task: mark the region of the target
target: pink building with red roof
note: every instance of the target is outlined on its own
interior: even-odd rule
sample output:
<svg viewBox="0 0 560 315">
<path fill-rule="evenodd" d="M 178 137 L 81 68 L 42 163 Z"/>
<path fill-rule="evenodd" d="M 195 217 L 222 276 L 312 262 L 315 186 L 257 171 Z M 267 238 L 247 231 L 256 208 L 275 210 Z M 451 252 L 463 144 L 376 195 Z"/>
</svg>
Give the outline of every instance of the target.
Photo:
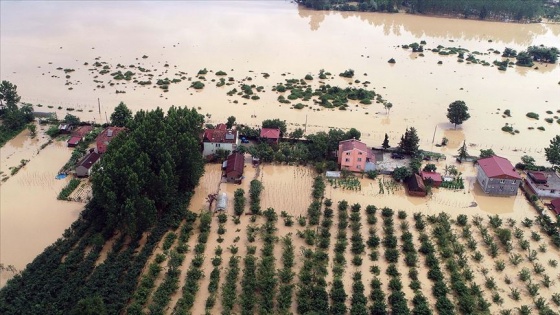
<svg viewBox="0 0 560 315">
<path fill-rule="evenodd" d="M 278 128 L 261 128 L 260 134 L 260 138 L 265 139 L 266 139 L 266 141 L 270 143 L 274 143 L 278 144 L 279 143 L 280 135 L 280 129 Z"/>
<path fill-rule="evenodd" d="M 339 141 L 338 158 L 338 163 L 341 169 L 342 170 L 346 170 L 354 172 L 363 172 L 373 170 L 375 170 L 375 157 L 372 150 L 367 147 L 365 143 L 355 139 Z"/>
<path fill-rule="evenodd" d="M 205 129 L 203 135 L 202 139 L 203 143 L 203 156 L 208 156 L 212 154 L 215 154 L 216 150 L 225 150 L 231 152 L 235 151 L 239 144 L 240 140 L 238 136 L 238 130 L 228 129 L 225 124 L 219 124 L 213 129 Z"/>
<path fill-rule="evenodd" d="M 515 196 L 522 180 L 520 175 L 516 171 L 510 161 L 505 158 L 497 156 L 492 156 L 487 158 L 479 159 L 476 166 L 477 170 L 477 180 L 483 191 L 488 194 L 493 195 Z"/>
</svg>

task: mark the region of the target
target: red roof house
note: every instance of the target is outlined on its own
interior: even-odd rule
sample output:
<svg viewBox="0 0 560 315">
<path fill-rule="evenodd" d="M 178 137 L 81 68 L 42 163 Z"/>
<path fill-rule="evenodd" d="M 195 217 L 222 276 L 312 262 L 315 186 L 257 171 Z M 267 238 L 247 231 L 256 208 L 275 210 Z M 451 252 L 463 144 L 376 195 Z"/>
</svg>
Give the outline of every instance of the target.
<svg viewBox="0 0 560 315">
<path fill-rule="evenodd" d="M 227 126 L 224 124 L 219 124 L 213 129 L 205 129 L 202 135 L 203 149 L 203 156 L 207 157 L 208 156 L 216 153 L 216 150 L 223 150 L 227 151 L 232 152 L 236 150 L 240 140 L 238 136 L 238 131 L 234 129 L 227 129 Z"/>
<path fill-rule="evenodd" d="M 85 137 L 85 136 L 90 133 L 93 129 L 94 128 L 90 125 L 85 125 L 77 128 L 72 132 L 72 136 L 75 137 L 80 137 L 83 141 Z"/>
<path fill-rule="evenodd" d="M 77 136 L 72 136 L 67 142 L 67 146 L 69 147 L 73 147 L 77 146 L 77 145 L 82 139 L 81 137 Z"/>
<path fill-rule="evenodd" d="M 106 152 L 109 142 L 121 132 L 126 128 L 123 127 L 108 127 L 102 131 L 98 136 L 96 139 L 96 151 L 97 153 L 102 154 Z"/>
<path fill-rule="evenodd" d="M 497 156 L 492 156 L 490 157 L 477 160 L 477 180 L 484 192 L 488 194 L 497 195 L 517 195 L 517 190 L 521 182 L 521 176 L 516 172 L 514 167 L 508 159 Z"/>
<path fill-rule="evenodd" d="M 430 172 L 422 171 L 421 174 L 420 174 L 424 182 L 424 183 L 431 182 L 432 186 L 437 188 L 438 187 L 440 186 L 443 180 L 441 174 L 440 174 L 436 172 Z"/>
<path fill-rule="evenodd" d="M 280 129 L 278 128 L 261 128 L 260 134 L 260 138 L 266 139 L 269 143 L 278 143 L 280 138 Z"/>
<path fill-rule="evenodd" d="M 225 170 L 226 180 L 230 182 L 240 183 L 243 176 L 244 166 L 244 155 L 238 152 L 235 152 L 228 156 Z"/>
</svg>

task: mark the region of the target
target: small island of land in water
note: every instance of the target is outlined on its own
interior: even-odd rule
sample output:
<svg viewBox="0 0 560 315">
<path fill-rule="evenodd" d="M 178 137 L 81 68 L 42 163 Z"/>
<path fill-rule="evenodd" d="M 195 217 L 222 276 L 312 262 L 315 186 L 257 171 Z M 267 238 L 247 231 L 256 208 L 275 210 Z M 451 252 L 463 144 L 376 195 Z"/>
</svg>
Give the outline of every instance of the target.
<svg viewBox="0 0 560 315">
<path fill-rule="evenodd" d="M 477 181 L 477 169 L 471 160 L 494 154 L 508 158 L 517 167 L 550 169 L 559 162 L 550 151 L 560 146 L 558 95 L 560 70 L 557 63 L 560 26 L 553 24 L 518 24 L 441 18 L 395 13 L 315 11 L 288 2 L 190 3 L 35 3 L 1 2 L 2 117 L 1 180 L 0 313 L 99 314 L 275 313 L 402 314 L 543 312 L 556 315 L 560 300 L 558 280 L 559 237 L 556 219 L 541 215 L 544 200 L 519 191 L 509 198 L 485 195 Z M 217 150 L 214 163 L 202 160 L 200 135 L 225 123 L 245 137 L 238 150 L 244 153 L 241 183 L 227 183 L 220 163 L 229 152 Z M 339 169 L 335 154 L 339 141 L 354 139 L 381 150 L 375 155 L 379 167 L 402 165 L 393 175 L 342 172 L 342 178 L 325 178 L 325 170 Z M 423 168 L 449 175 L 453 180 L 439 188 L 430 188 L 426 197 L 414 197 L 400 180 Z M 100 149 L 95 136 L 109 137 L 106 130 L 118 130 L 88 179 L 54 177 L 61 172 L 73 172 L 90 147 Z M 60 125 L 91 125 L 91 131 L 74 149 L 66 146 L 71 138 Z M 487 18 L 532 21 L 547 13 L 538 8 L 529 15 L 492 15 Z M 262 142 L 261 128 L 279 128 L 282 139 L 278 145 Z M 411 1 L 412 5 L 424 4 L 424 14 L 435 14 L 430 1 Z M 166 24 L 145 22 L 146 13 L 158 21 L 164 16 Z M 16 28 L 21 17 L 30 23 Z M 390 5 L 391 1 L 375 1 L 377 5 Z"/>
</svg>

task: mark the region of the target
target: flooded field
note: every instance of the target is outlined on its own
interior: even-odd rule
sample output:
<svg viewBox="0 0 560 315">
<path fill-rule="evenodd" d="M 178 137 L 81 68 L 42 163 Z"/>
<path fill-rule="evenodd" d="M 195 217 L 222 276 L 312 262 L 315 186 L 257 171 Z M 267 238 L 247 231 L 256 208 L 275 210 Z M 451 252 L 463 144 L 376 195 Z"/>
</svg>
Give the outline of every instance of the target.
<svg viewBox="0 0 560 315">
<path fill-rule="evenodd" d="M 417 127 L 422 148 L 454 156 L 464 140 L 469 144 L 469 153 L 476 155 L 480 149 L 490 148 L 516 162 L 524 154 L 532 155 L 539 163 L 545 163 L 543 148 L 560 129 L 557 119 L 560 70 L 558 65 L 536 65 L 538 69 L 513 67 L 504 72 L 494 67 L 456 62 L 456 56 L 441 56 L 426 50 L 424 58 L 399 46 L 425 40 L 427 48 L 460 47 L 483 53 L 476 57 L 490 63 L 501 58 L 489 50 L 509 47 L 520 51 L 531 45 L 559 46 L 560 24 L 516 24 L 458 20 L 397 14 L 322 12 L 305 10 L 290 2 L 209 2 L 0 2 L 0 66 L 2 78 L 16 84 L 23 101 L 43 105 L 37 111 L 54 111 L 60 119 L 70 111 L 82 119 L 104 123 L 116 105 L 123 100 L 133 111 L 174 105 L 196 107 L 207 115 L 209 123 L 222 122 L 232 114 L 239 122 L 257 126 L 266 118 L 284 118 L 292 129 L 308 121 L 307 133 L 332 128 L 358 128 L 368 146 L 380 146 L 385 133 L 389 133 L 390 145 L 395 146 L 406 127 Z M 0 150 L 2 172 L 9 174 L 9 167 L 17 166 L 23 158 L 31 162 L 1 185 L 1 235 L 0 262 L 22 268 L 64 231 L 77 216 L 83 204 L 56 201 L 56 195 L 67 182 L 53 179 L 57 171 L 68 159 L 70 152 L 63 144 L 51 144 L 36 153 L 47 138 L 30 139 L 24 131 Z M 436 191 L 430 199 L 405 197 L 402 189 L 390 194 L 378 194 L 378 182 L 363 179 L 361 192 L 349 192 L 327 186 L 327 197 L 411 211 L 463 213 L 503 213 L 516 218 L 535 215 L 522 196 L 507 198 L 493 198 L 482 195 L 475 186 L 473 169 L 464 166 L 463 172 L 470 185 L 465 191 Z M 315 79 L 308 84 L 318 88 L 318 73 L 322 68 L 333 74 L 323 82 L 333 85 L 363 87 L 361 82 L 370 81 L 368 86 L 394 105 L 388 114 L 381 104 L 364 105 L 352 104 L 348 111 L 326 110 L 308 101 L 305 109 L 297 110 L 276 101 L 280 94 L 271 90 L 277 83 L 311 74 Z M 312 181 L 311 170 L 293 167 L 265 166 L 257 176 L 264 182 L 263 208 L 272 207 L 296 216 L 306 211 L 310 199 L 306 192 Z M 143 85 L 127 80 L 112 81 L 111 75 L 89 70 L 97 60 L 112 71 L 133 69 L 140 77 L 140 67 L 150 70 L 152 80 L 186 77 L 165 92 L 154 84 Z M 191 203 L 191 210 L 196 211 L 205 207 L 205 197 L 219 186 L 219 165 L 210 165 Z M 445 117 L 447 105 L 456 100 L 464 100 L 470 108 L 471 119 L 455 130 Z M 237 95 L 228 96 L 226 92 L 243 84 L 264 86 L 258 100 L 245 99 Z M 232 85 L 217 87 L 220 69 L 233 78 Z M 249 166 L 243 186 L 247 192 L 249 179 L 257 175 L 256 170 Z M 353 80 L 341 78 L 337 74 L 348 69 L 356 70 Z M 507 122 L 520 132 L 514 135 L 500 131 Z M 205 86 L 201 91 L 190 88 L 191 82 L 201 79 Z M 434 147 L 442 137 L 450 139 L 447 148 Z M 219 187 L 232 194 L 237 185 L 226 184 Z M 541 120 L 526 118 L 526 112 L 537 112 Z M 196 77 L 199 70 L 209 69 L 204 80 Z M 510 109 L 512 117 L 502 117 L 504 109 Z M 546 123 L 543 118 L 554 118 L 553 123 Z M 386 63 L 392 57 L 396 64 Z"/>
</svg>

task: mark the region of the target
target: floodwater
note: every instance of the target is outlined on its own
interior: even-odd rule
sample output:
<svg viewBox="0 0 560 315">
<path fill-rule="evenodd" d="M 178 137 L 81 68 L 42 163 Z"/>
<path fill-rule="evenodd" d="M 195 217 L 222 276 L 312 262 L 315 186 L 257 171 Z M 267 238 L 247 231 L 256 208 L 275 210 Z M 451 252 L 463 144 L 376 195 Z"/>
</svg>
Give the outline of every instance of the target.
<svg viewBox="0 0 560 315">
<path fill-rule="evenodd" d="M 520 51 L 531 45 L 560 46 L 560 24 L 519 24 L 473 21 L 395 14 L 320 12 L 303 9 L 288 1 L 246 2 L 113 2 L 105 1 L 23 2 L 1 1 L 0 6 L 0 78 L 15 83 L 23 101 L 44 105 L 38 111 L 54 111 L 61 119 L 67 112 L 67 108 L 84 120 L 104 122 L 118 103 L 123 100 L 133 111 L 174 105 L 196 107 L 209 116 L 208 123 L 222 122 L 232 114 L 239 122 L 257 126 L 266 118 L 284 118 L 292 129 L 308 122 L 307 133 L 332 127 L 347 128 L 354 127 L 362 131 L 362 139 L 370 146 L 379 146 L 387 132 L 394 147 L 407 127 L 417 127 L 423 149 L 439 151 L 451 157 L 465 140 L 469 145 L 469 153 L 477 154 L 479 149 L 490 148 L 515 162 L 524 154 L 532 155 L 539 163 L 545 163 L 543 149 L 558 132 L 560 125 L 543 121 L 557 115 L 560 71 L 559 65 L 537 65 L 539 70 L 513 67 L 502 73 L 495 68 L 457 62 L 455 56 L 443 56 L 427 51 L 423 57 L 397 46 L 426 40 L 426 47 L 460 47 L 487 54 L 476 57 L 489 62 L 501 58 L 488 50 L 510 47 Z M 56 196 L 66 182 L 53 180 L 56 172 L 68 159 L 70 151 L 60 145 L 49 145 L 38 155 L 34 155 L 39 144 L 20 135 L 1 150 L 2 171 L 24 159 L 31 159 L 28 165 L 1 186 L 1 235 L 0 262 L 22 268 L 47 245 L 53 242 L 76 217 L 82 204 L 56 201 Z M 394 105 L 388 114 L 380 104 L 353 105 L 347 111 L 325 110 L 313 105 L 298 111 L 276 101 L 278 94 L 271 89 L 278 82 L 311 74 L 316 78 L 309 83 L 314 87 L 319 85 L 317 74 L 321 68 L 334 74 L 325 83 L 345 87 L 354 81 L 337 76 L 346 69 L 355 69 L 354 80 L 371 81 L 370 87 Z M 473 188 L 464 192 L 436 192 L 429 202 L 402 196 L 403 192 L 379 197 L 375 181 L 371 187 L 364 183 L 361 197 L 364 202 L 385 205 L 396 204 L 393 208 L 484 212 L 532 214 L 520 197 L 506 199 L 486 198 Z M 296 215 L 306 210 L 308 197 L 295 192 L 312 182 L 309 176 L 299 184 L 297 171 L 265 166 L 261 173 L 265 184 L 263 207 L 274 206 L 289 201 L 298 204 L 287 211 Z M 120 63 L 137 74 L 140 80 L 147 80 L 132 65 L 152 70 L 153 80 L 184 76 L 188 79 L 171 85 L 167 93 L 154 86 L 141 86 L 132 82 L 109 85 L 110 77 L 89 71 L 95 61 L 106 62 L 112 73 Z M 459 99 L 466 101 L 472 118 L 455 130 L 445 117 L 447 104 Z M 225 93 L 243 83 L 265 87 L 258 100 L 247 100 L 237 95 L 229 96 Z M 195 211 L 204 206 L 206 196 L 220 181 L 204 177 L 205 188 L 200 188 L 190 207 Z M 196 91 L 189 87 L 199 69 L 208 68 L 204 90 Z M 232 86 L 215 87 L 219 69 L 235 79 Z M 521 132 L 513 136 L 500 130 L 506 122 Z M 329 188 L 327 193 L 334 198 L 345 196 L 346 192 Z M 450 140 L 447 148 L 434 147 L 443 136 Z M 541 120 L 532 120 L 524 116 L 529 111 L 539 113 Z M 513 117 L 503 118 L 501 112 L 509 108 Z M 218 168 L 207 171 L 206 175 L 220 174 Z M 57 67 L 76 70 L 66 74 Z M 477 208 L 463 208 L 476 202 Z M 275 191 L 284 192 L 285 198 L 277 195 Z M 395 57 L 396 65 L 386 62 Z M 271 74 L 266 80 L 261 73 Z"/>
<path fill-rule="evenodd" d="M 77 219 L 83 203 L 57 201 L 57 195 L 70 179 L 56 180 L 57 171 L 64 165 L 70 156 L 71 152 L 64 143 L 56 142 L 47 146 L 38 153 L 41 144 L 47 142 L 40 134 L 36 140 L 29 139 L 28 131 L 24 131 L 5 145 L 0 151 L 1 163 L 1 170 L 11 177 L 0 186 L 0 208 L 1 212 L 0 229 L 0 262 L 6 266 L 13 265 L 17 270 L 21 270 L 49 245 L 61 236 L 64 230 L 69 227 L 71 223 Z M 16 174 L 12 176 L 8 167 L 19 165 L 21 159 L 30 159 L 29 163 Z M 8 272 L 3 272 L 0 278 L 0 287 L 14 274 Z"/>
</svg>

